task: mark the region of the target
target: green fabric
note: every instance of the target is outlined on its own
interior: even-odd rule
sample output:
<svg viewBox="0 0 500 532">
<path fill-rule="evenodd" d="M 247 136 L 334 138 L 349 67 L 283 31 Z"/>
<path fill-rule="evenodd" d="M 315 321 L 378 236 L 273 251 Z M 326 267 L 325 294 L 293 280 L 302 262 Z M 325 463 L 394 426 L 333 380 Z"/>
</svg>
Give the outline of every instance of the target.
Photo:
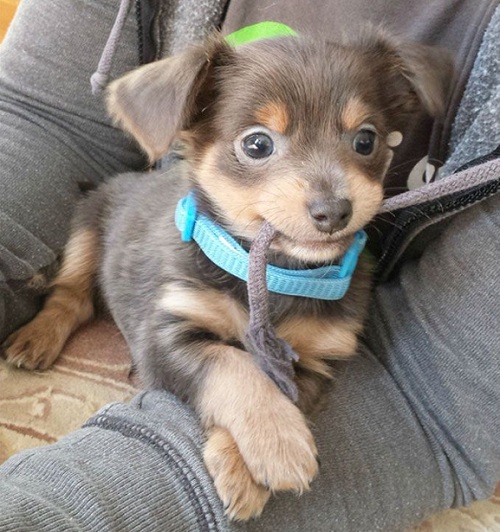
<svg viewBox="0 0 500 532">
<path fill-rule="evenodd" d="M 288 26 L 282 23 L 270 21 L 265 21 L 244 27 L 228 35 L 225 39 L 228 44 L 232 46 L 237 46 L 262 39 L 273 38 L 285 36 L 297 36 L 297 32 L 296 32 Z"/>
</svg>

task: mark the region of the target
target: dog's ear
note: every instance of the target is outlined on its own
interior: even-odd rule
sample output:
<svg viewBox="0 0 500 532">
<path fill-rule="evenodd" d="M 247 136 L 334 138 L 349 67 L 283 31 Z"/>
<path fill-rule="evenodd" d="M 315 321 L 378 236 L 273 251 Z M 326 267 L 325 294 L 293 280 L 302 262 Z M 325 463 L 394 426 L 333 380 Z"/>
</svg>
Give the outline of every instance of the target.
<svg viewBox="0 0 500 532">
<path fill-rule="evenodd" d="M 110 84 L 107 96 L 108 109 L 115 122 L 134 137 L 149 157 L 151 162 L 156 161 L 167 152 L 177 133 L 188 126 L 197 112 L 197 100 L 201 92 L 211 90 L 209 86 L 213 81 L 213 69 L 228 61 L 233 51 L 220 36 L 210 38 L 204 45 L 193 46 L 182 53 L 138 68 Z"/>
<path fill-rule="evenodd" d="M 453 73 L 453 65 L 450 54 L 442 48 L 433 47 L 415 43 L 399 43 L 396 50 L 396 56 L 402 62 L 398 65 L 402 75 L 406 78 L 420 103 L 429 115 L 433 117 L 440 117 L 444 114 L 447 97 L 451 84 Z"/>
<path fill-rule="evenodd" d="M 453 65 L 450 54 L 444 49 L 411 42 L 405 42 L 389 35 L 381 29 L 369 28 L 363 32 L 361 39 L 363 50 L 370 56 L 370 64 L 374 65 L 384 84 L 384 89 L 387 98 L 391 98 L 390 105 L 401 120 L 405 120 L 407 116 L 423 109 L 432 117 L 439 117 L 443 115 L 453 75 Z"/>
</svg>

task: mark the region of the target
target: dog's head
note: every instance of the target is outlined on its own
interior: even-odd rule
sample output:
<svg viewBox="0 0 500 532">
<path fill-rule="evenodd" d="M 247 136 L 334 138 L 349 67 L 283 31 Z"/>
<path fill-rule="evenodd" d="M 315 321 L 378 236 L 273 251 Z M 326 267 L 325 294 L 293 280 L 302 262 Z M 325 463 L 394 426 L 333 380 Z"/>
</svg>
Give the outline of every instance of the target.
<svg viewBox="0 0 500 532">
<path fill-rule="evenodd" d="M 393 156 L 392 149 L 400 143 L 408 121 L 422 109 L 434 117 L 443 111 L 446 81 L 451 71 L 447 58 L 434 49 L 422 45 L 400 43 L 376 31 L 370 31 L 352 42 L 336 43 L 312 40 L 302 37 L 287 37 L 258 41 L 233 49 L 218 36 L 179 55 L 142 67 L 111 84 L 109 95 L 109 107 L 113 116 L 136 139 L 153 161 L 165 154 L 177 136 L 186 143 L 192 170 L 191 179 L 219 221 L 233 234 L 251 240 L 264 220 L 271 222 L 279 234 L 273 245 L 287 255 L 310 262 L 332 261 L 345 250 L 354 232 L 365 226 L 377 212 L 383 197 L 382 181 Z"/>
</svg>

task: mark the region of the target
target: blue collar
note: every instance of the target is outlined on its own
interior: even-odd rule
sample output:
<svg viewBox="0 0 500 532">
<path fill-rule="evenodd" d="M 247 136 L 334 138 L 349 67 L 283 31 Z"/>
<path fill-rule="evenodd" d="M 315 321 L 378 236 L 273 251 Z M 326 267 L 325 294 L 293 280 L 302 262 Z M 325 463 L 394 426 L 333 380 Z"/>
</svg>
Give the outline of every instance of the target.
<svg viewBox="0 0 500 532">
<path fill-rule="evenodd" d="M 341 259 L 339 265 L 331 265 L 312 269 L 298 270 L 283 269 L 272 265 L 267 265 L 267 284 L 269 291 L 287 295 L 298 296 L 326 300 L 340 300 L 348 290 L 359 256 L 365 245 L 368 235 L 363 231 L 358 231 L 355 235 L 354 241 Z M 181 234 L 181 239 L 186 242 L 194 240 L 206 256 L 220 268 L 244 281 L 248 281 L 249 253 L 226 231 L 203 214 L 197 212 L 196 201 L 192 192 L 178 202 L 175 214 L 175 223 Z"/>
</svg>

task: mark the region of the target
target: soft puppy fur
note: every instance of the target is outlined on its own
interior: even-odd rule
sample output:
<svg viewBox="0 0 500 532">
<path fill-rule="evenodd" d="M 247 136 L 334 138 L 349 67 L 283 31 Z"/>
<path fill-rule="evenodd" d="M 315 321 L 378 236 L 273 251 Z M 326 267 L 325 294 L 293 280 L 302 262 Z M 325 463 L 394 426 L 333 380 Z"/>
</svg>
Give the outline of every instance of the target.
<svg viewBox="0 0 500 532">
<path fill-rule="evenodd" d="M 90 194 L 79 206 L 60 272 L 53 283 L 53 289 L 38 317 L 10 337 L 5 346 L 6 359 L 28 369 L 48 367 L 55 360 L 71 332 L 94 315 L 93 297 L 98 288 L 128 343 L 145 387 L 169 389 L 195 407 L 207 434 L 204 459 L 230 518 L 243 520 L 259 515 L 273 490 L 306 491 L 317 472 L 317 450 L 305 417 L 312 414 L 330 374 L 327 360 L 352 356 L 366 311 L 370 285 L 368 269 L 362 257 L 347 295 L 337 302 L 270 294 L 271 318 L 279 336 L 287 340 L 300 356 L 295 372 L 301 398 L 295 406 L 260 369 L 244 345 L 248 314 L 247 285 L 213 265 L 193 242 L 183 243 L 173 221 L 176 202 L 193 189 L 201 211 L 218 222 L 248 248 L 264 220 L 271 222 L 278 232 L 269 255 L 270 263 L 293 268 L 317 266 L 338 260 L 350 244 L 354 233 L 367 224 L 377 212 L 383 197 L 382 181 L 407 123 L 422 110 L 435 116 L 441 113 L 449 67 L 446 57 L 426 46 L 402 43 L 372 29 L 352 41 L 333 43 L 301 36 L 262 40 L 231 49 L 219 35 L 179 55 L 142 67 L 113 83 L 109 90 L 109 109 L 118 124 L 134 137 L 153 162 L 180 141 L 182 158 L 167 171 L 119 176 Z"/>
</svg>

